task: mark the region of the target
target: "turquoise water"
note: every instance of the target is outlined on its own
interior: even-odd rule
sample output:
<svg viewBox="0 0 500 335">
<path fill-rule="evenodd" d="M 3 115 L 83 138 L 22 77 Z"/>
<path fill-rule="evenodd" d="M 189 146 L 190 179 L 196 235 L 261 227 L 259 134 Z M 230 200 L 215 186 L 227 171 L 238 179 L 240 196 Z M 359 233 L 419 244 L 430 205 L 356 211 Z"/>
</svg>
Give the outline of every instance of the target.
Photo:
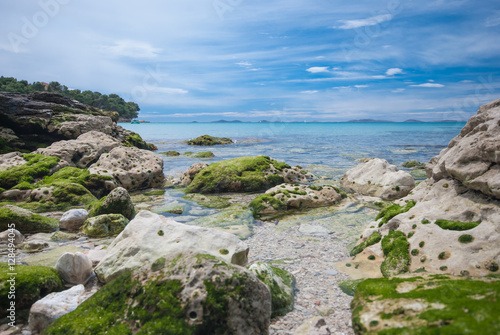
<svg viewBox="0 0 500 335">
<path fill-rule="evenodd" d="M 186 152 L 212 151 L 217 157 L 203 160 L 185 157 L 164 157 L 166 175 L 175 175 L 188 168 L 191 164 L 201 161 L 210 162 L 248 155 L 267 155 L 291 165 L 300 165 L 309 169 L 318 176 L 335 180 L 339 179 L 345 171 L 358 164 L 357 159 L 374 157 L 383 158 L 398 166 L 405 161 L 412 160 L 427 162 L 448 145 L 449 141 L 459 133 L 464 124 L 448 123 L 156 123 L 136 124 L 120 123 L 122 127 L 140 134 L 146 141 L 156 144 L 159 152 L 171 150 Z M 222 137 L 229 137 L 238 142 L 236 144 L 210 147 L 197 147 L 185 145 L 184 141 L 205 134 Z"/>
</svg>

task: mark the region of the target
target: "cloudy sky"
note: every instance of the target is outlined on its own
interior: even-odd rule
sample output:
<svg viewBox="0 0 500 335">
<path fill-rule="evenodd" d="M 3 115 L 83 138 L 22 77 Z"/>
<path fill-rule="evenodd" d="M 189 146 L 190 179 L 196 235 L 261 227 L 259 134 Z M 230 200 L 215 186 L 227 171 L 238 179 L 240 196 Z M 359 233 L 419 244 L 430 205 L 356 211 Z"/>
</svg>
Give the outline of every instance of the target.
<svg viewBox="0 0 500 335">
<path fill-rule="evenodd" d="M 119 94 L 127 100 L 133 100 L 141 106 L 140 118 L 153 121 L 267 120 L 338 121 L 367 118 L 400 121 L 411 119 L 427 120 L 468 119 L 484 103 L 500 97 L 500 0 L 438 0 L 434 1 L 396 0 L 373 1 L 363 0 L 196 0 L 100 1 L 54 0 L 22 1 L 0 0 L 0 75 L 35 81 L 57 81 L 71 88 Z"/>
</svg>

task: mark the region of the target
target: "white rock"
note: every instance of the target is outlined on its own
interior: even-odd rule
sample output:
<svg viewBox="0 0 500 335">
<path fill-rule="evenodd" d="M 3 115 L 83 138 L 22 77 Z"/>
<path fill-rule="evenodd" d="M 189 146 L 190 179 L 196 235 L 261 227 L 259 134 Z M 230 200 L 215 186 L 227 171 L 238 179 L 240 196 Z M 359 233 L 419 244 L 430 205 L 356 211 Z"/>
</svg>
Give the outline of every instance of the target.
<svg viewBox="0 0 500 335">
<path fill-rule="evenodd" d="M 108 154 L 103 154 L 96 163 L 92 164 L 89 168 L 90 174 L 95 174 L 112 176 L 121 186 L 129 191 L 142 188 L 155 187 L 162 187 L 165 179 L 163 172 L 163 159 L 151 151 L 140 149 L 133 147 L 125 147 L 121 146 L 115 148 Z"/>
<path fill-rule="evenodd" d="M 41 331 L 47 327 L 51 323 L 58 318 L 74 310 L 93 293 L 86 293 L 84 286 L 80 284 L 62 292 L 52 293 L 39 300 L 32 305 L 29 316 L 29 328 L 33 331 Z"/>
<path fill-rule="evenodd" d="M 0 243 L 3 244 L 7 244 L 12 243 L 16 245 L 21 243 L 24 241 L 24 237 L 18 230 L 14 229 L 10 230 L 9 229 L 0 233 Z"/>
<path fill-rule="evenodd" d="M 122 273 L 153 262 L 159 258 L 185 252 L 192 252 L 216 256 L 234 264 L 242 265 L 246 264 L 249 248 L 234 235 L 214 229 L 185 225 L 147 211 L 141 211 L 136 216 L 116 238 L 108 248 L 108 253 L 95 269 L 96 274 L 101 281 L 108 282 Z"/>
<path fill-rule="evenodd" d="M 389 164 L 386 160 L 374 158 L 351 169 L 345 173 L 341 180 L 341 187 L 352 192 L 356 192 L 364 195 L 375 196 L 379 197 L 385 200 L 393 200 L 401 198 L 407 195 L 416 186 L 413 178 L 409 173 L 398 170 L 396 166 Z"/>
<path fill-rule="evenodd" d="M 65 230 L 77 232 L 83 224 L 88 217 L 88 212 L 84 209 L 71 209 L 64 213 L 60 220 L 60 228 Z"/>
<path fill-rule="evenodd" d="M 87 255 L 79 252 L 73 253 L 75 254 L 66 252 L 59 258 L 57 262 L 55 267 L 61 276 L 61 278 L 70 284 L 85 284 L 90 278 L 92 274 L 92 262 Z"/>
</svg>

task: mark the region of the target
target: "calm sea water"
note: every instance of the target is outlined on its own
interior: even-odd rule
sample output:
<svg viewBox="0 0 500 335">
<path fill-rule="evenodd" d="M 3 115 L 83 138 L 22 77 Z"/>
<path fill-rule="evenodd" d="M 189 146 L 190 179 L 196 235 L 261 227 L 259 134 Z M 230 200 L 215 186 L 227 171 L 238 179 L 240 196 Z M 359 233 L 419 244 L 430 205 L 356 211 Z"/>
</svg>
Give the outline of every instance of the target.
<svg viewBox="0 0 500 335">
<path fill-rule="evenodd" d="M 201 161 L 211 162 L 249 155 L 267 155 L 280 161 L 284 161 L 291 165 L 300 165 L 309 169 L 317 175 L 337 180 L 349 169 L 359 163 L 358 159 L 376 157 L 385 159 L 398 166 L 409 160 L 416 160 L 426 162 L 446 147 L 450 140 L 459 133 L 464 124 L 436 123 L 158 123 L 136 124 L 120 123 L 122 127 L 138 133 L 147 141 L 156 144 L 159 148 L 158 152 L 173 150 L 183 153 L 188 152 L 212 151 L 216 157 L 204 160 L 180 156 L 176 157 L 164 157 L 166 175 L 175 175 L 188 168 L 191 164 Z M 184 141 L 205 134 L 221 137 L 229 137 L 238 142 L 236 144 L 210 147 L 197 147 L 185 145 Z"/>
</svg>

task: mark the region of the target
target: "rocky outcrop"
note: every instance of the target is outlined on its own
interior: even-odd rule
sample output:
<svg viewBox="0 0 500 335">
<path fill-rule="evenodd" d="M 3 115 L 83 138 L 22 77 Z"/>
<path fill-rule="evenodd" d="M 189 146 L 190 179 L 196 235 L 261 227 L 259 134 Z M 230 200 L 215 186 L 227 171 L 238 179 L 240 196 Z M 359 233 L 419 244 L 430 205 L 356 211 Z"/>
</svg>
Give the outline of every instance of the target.
<svg viewBox="0 0 500 335">
<path fill-rule="evenodd" d="M 86 105 L 56 93 L 48 92 L 38 92 L 27 94 L 0 92 L 0 124 L 12 130 L 14 134 L 8 133 L 12 136 L 16 136 L 20 140 L 8 142 L 9 147 L 34 150 L 41 145 L 49 145 L 58 141 L 75 139 L 88 131 L 97 131 L 111 136 L 126 145 L 135 146 L 146 149 L 155 149 L 142 140 L 139 135 L 124 129 L 116 124 L 118 113 L 105 111 Z"/>
<path fill-rule="evenodd" d="M 371 254 L 377 259 L 384 260 L 381 266 L 382 273 L 388 276 L 404 272 L 424 271 L 431 273 L 447 273 L 455 275 L 485 276 L 489 274 L 498 274 L 500 261 L 500 235 L 499 231 L 500 213 L 500 202 L 495 191 L 500 179 L 500 174 L 498 162 L 500 111 L 500 99 L 480 108 L 478 114 L 470 119 L 459 135 L 450 142 L 448 148 L 444 150 L 426 166 L 430 177 L 418 185 L 409 195 L 383 210 L 364 232 L 356 250 L 356 260 L 363 260 Z M 374 234 L 379 234 L 380 238 L 373 240 Z M 365 243 L 371 239 L 375 243 Z"/>
<path fill-rule="evenodd" d="M 229 138 L 223 137 L 215 137 L 208 135 L 203 135 L 193 139 L 191 139 L 187 141 L 188 146 L 189 145 L 204 146 L 223 145 L 235 143 Z"/>
<path fill-rule="evenodd" d="M 56 320 L 46 331 L 46 335 L 66 333 L 70 334 L 123 333 L 219 334 L 224 335 L 268 334 L 271 312 L 271 298 L 268 288 L 246 269 L 230 264 L 210 255 L 198 254 L 174 254 L 168 257 L 160 257 L 140 268 L 124 274 L 107 284 L 74 311 Z"/>
<path fill-rule="evenodd" d="M 399 199 L 405 196 L 416 186 L 413 178 L 409 173 L 398 170 L 396 166 L 389 164 L 386 160 L 374 158 L 351 169 L 345 173 L 341 180 L 341 187 L 349 192 L 356 192 L 365 195 L 379 197 L 385 200 L 394 200 Z"/>
<path fill-rule="evenodd" d="M 126 189 L 119 187 L 112 190 L 106 197 L 95 203 L 91 205 L 91 209 L 89 215 L 94 216 L 106 214 L 120 214 L 128 219 L 132 219 L 136 214 L 134 206 L 132 202 L 129 194 Z"/>
<path fill-rule="evenodd" d="M 120 142 L 116 140 L 112 137 L 101 132 L 95 131 L 90 131 L 80 135 L 76 140 L 59 141 L 54 143 L 47 148 L 39 149 L 35 152 L 45 155 L 58 157 L 69 164 L 67 166 L 75 166 L 81 168 L 86 168 L 97 161 L 102 154 L 110 152 L 114 148 L 119 146 Z"/>
<path fill-rule="evenodd" d="M 470 189 L 477 191 L 500 200 L 500 99 L 480 107 L 478 113 L 469 120 L 458 136 L 451 140 L 447 148 L 442 151 L 438 156 L 433 158 L 427 166 L 428 174 L 434 181 L 450 178 L 456 179 Z"/>
<path fill-rule="evenodd" d="M 163 160 L 157 155 L 150 151 L 140 149 L 132 147 L 116 147 L 107 154 L 101 155 L 98 161 L 89 167 L 89 172 L 93 174 L 109 176 L 113 177 L 122 187 L 129 191 L 144 188 L 162 187 L 164 182 L 163 165 Z"/>
<path fill-rule="evenodd" d="M 246 156 L 213 163 L 197 172 L 192 181 L 187 188 L 187 193 L 200 193 L 247 192 L 262 191 L 274 186 L 284 183 L 304 183 L 309 181 L 314 176 L 299 167 L 290 167 L 288 164 L 274 160 L 267 156 Z"/>
<path fill-rule="evenodd" d="M 86 292 L 84 286 L 80 284 L 62 292 L 52 293 L 37 301 L 31 306 L 29 317 L 29 326 L 30 330 L 40 332 L 46 328 L 51 323 L 60 317 L 75 310 L 78 306 L 90 296 L 92 295 L 92 292 Z"/>
<path fill-rule="evenodd" d="M 248 247 L 234 235 L 213 229 L 203 228 L 181 224 L 169 219 L 147 211 L 141 211 L 136 216 L 116 238 L 108 248 L 108 253 L 95 269 L 96 274 L 101 281 L 108 282 L 119 275 L 162 257 L 168 257 L 174 254 L 186 252 L 193 252 L 207 254 L 217 257 L 234 264 L 243 265 L 247 263 Z"/>
<path fill-rule="evenodd" d="M 76 285 L 81 284 L 85 284 L 90 278 L 92 274 L 92 261 L 88 257 L 88 256 L 80 252 L 72 253 L 67 252 L 62 255 L 58 260 L 56 264 L 55 268 L 58 272 L 63 280 L 70 284 Z"/>
<path fill-rule="evenodd" d="M 301 185 L 297 186 L 287 184 L 283 184 L 267 190 L 265 194 L 258 196 L 251 202 L 249 206 L 256 217 L 275 214 L 281 212 L 293 209 L 313 208 L 329 206 L 333 205 L 341 201 L 343 197 L 341 190 L 332 186 Z"/>
</svg>

